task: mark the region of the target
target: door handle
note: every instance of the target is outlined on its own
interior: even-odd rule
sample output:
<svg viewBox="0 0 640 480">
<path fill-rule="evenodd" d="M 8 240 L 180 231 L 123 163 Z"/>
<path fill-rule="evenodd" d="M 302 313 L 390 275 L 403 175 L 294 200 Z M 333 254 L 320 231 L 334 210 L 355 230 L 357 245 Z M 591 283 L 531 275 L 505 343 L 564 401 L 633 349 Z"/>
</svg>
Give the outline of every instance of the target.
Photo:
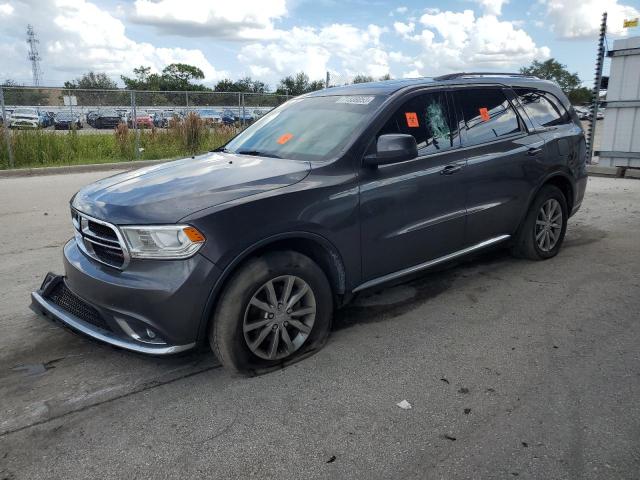
<svg viewBox="0 0 640 480">
<path fill-rule="evenodd" d="M 538 154 L 542 152 L 542 148 L 538 147 L 532 147 L 528 149 L 527 154 L 531 156 L 537 155 Z"/>
<path fill-rule="evenodd" d="M 457 172 L 461 170 L 462 166 L 454 164 L 449 164 L 444 167 L 440 172 L 441 175 L 450 175 Z"/>
</svg>

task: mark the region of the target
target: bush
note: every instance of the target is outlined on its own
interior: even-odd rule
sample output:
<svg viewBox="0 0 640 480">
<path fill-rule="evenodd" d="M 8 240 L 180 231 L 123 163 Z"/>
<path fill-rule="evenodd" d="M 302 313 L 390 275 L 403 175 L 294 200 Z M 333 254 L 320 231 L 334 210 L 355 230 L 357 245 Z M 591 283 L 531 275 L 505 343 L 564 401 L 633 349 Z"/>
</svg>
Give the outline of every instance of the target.
<svg viewBox="0 0 640 480">
<path fill-rule="evenodd" d="M 119 125 L 112 134 L 79 132 L 74 130 L 64 133 L 59 133 L 48 130 L 12 130 L 9 136 L 14 156 L 14 167 L 19 168 L 116 162 L 134 160 L 138 158 L 145 160 L 160 159 L 170 159 L 199 154 L 217 148 L 225 143 L 238 132 L 234 127 L 216 126 L 212 128 L 208 127 L 194 114 L 182 122 L 177 122 L 164 130 L 153 129 L 133 131 L 124 124 Z M 5 137 L 0 133 L 0 170 L 9 168 L 9 159 Z M 139 157 L 136 156 L 136 144 L 140 147 Z"/>
</svg>

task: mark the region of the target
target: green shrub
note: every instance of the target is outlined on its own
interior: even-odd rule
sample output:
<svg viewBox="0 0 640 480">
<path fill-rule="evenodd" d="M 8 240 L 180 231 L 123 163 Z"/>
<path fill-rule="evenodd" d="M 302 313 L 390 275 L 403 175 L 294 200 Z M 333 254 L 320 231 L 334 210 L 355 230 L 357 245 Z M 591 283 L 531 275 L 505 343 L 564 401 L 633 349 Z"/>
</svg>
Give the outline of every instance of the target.
<svg viewBox="0 0 640 480">
<path fill-rule="evenodd" d="M 117 162 L 134 160 L 138 158 L 145 160 L 160 159 L 171 159 L 203 153 L 216 148 L 225 143 L 237 133 L 235 128 L 222 126 L 211 128 L 207 126 L 198 118 L 194 116 L 181 122 L 172 123 L 170 128 L 161 130 L 155 129 L 134 131 L 122 124 L 115 129 L 113 134 L 95 133 L 84 133 L 74 129 L 62 134 L 48 130 L 12 130 L 9 135 L 14 157 L 14 168 L 20 168 Z M 6 169 L 10 167 L 5 135 L 0 134 L 0 169 Z M 140 147 L 139 157 L 136 156 L 136 144 Z M 138 142 L 135 135 L 139 135 Z"/>
</svg>

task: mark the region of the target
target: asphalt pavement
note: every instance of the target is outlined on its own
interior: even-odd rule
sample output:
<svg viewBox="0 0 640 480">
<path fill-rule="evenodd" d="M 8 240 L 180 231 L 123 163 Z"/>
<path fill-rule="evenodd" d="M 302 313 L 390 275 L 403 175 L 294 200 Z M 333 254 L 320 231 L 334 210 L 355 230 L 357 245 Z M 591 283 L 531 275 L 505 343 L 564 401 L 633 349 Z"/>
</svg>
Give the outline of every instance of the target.
<svg viewBox="0 0 640 480">
<path fill-rule="evenodd" d="M 61 247 L 72 234 L 67 200 L 82 185 L 114 172 L 0 179 L 0 225 L 3 237 L 0 262 L 0 479 L 153 478 L 292 478 L 434 479 L 497 478 L 573 479 L 640 479 L 640 180 L 590 178 L 584 206 L 570 222 L 564 247 L 557 258 L 543 262 L 516 260 L 500 249 L 402 284 L 361 295 L 354 304 L 338 313 L 330 340 L 321 352 L 284 370 L 254 378 L 235 377 L 222 369 L 207 350 L 169 359 L 149 358 L 117 350 L 79 337 L 45 321 L 28 310 L 29 293 L 38 287 L 46 271 L 62 272 Z M 405 399 L 412 409 L 396 406 Z"/>
</svg>

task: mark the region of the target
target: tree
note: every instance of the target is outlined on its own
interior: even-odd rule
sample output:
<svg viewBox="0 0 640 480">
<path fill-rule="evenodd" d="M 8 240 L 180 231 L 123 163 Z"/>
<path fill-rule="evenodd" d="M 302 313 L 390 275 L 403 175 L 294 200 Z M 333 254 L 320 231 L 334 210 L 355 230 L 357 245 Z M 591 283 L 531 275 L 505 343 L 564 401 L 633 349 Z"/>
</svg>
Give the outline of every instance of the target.
<svg viewBox="0 0 640 480">
<path fill-rule="evenodd" d="M 320 90 L 325 88 L 325 81 L 323 80 L 314 80 L 309 83 L 308 92 L 313 91 Z"/>
<path fill-rule="evenodd" d="M 543 79 L 552 80 L 556 82 L 566 94 L 580 87 L 581 81 L 577 73 L 570 73 L 565 66 L 552 58 L 541 63 L 535 59 L 530 66 L 521 68 L 520 72 L 524 74 L 533 75 Z"/>
<path fill-rule="evenodd" d="M 181 85 L 187 85 L 193 80 L 199 80 L 204 79 L 204 73 L 200 68 L 190 65 L 182 63 L 174 63 L 165 67 L 162 72 L 162 75 L 166 80 L 173 81 Z"/>
<path fill-rule="evenodd" d="M 592 94 L 592 90 L 586 87 L 579 87 L 569 92 L 568 96 L 570 101 L 574 105 L 580 105 L 591 104 L 593 96 Z"/>
<path fill-rule="evenodd" d="M 295 96 L 299 95 L 324 88 L 324 81 L 318 80 L 311 82 L 310 83 L 309 78 L 304 72 L 300 72 L 293 76 L 288 76 L 280 80 L 280 83 L 276 91 L 277 94 Z"/>
<path fill-rule="evenodd" d="M 127 89 L 136 90 L 160 90 L 160 76 L 155 73 L 151 74 L 151 67 L 147 66 L 141 66 L 133 69 L 134 78 L 121 75 L 121 78 Z"/>
<path fill-rule="evenodd" d="M 374 80 L 372 76 L 364 75 L 360 74 L 355 76 L 352 82 L 354 84 L 371 82 Z"/>
<path fill-rule="evenodd" d="M 234 82 L 230 79 L 224 79 L 219 81 L 218 81 L 214 88 L 214 91 L 219 92 L 234 92 L 236 87 Z"/>
<path fill-rule="evenodd" d="M 380 81 L 384 81 L 391 80 L 392 78 L 390 74 L 391 73 L 386 73 L 386 74 L 380 77 L 379 79 Z"/>
<path fill-rule="evenodd" d="M 104 90 L 117 88 L 117 84 L 104 73 L 97 73 L 90 71 L 75 80 L 64 82 L 64 88 L 69 89 L 100 89 Z"/>
</svg>

